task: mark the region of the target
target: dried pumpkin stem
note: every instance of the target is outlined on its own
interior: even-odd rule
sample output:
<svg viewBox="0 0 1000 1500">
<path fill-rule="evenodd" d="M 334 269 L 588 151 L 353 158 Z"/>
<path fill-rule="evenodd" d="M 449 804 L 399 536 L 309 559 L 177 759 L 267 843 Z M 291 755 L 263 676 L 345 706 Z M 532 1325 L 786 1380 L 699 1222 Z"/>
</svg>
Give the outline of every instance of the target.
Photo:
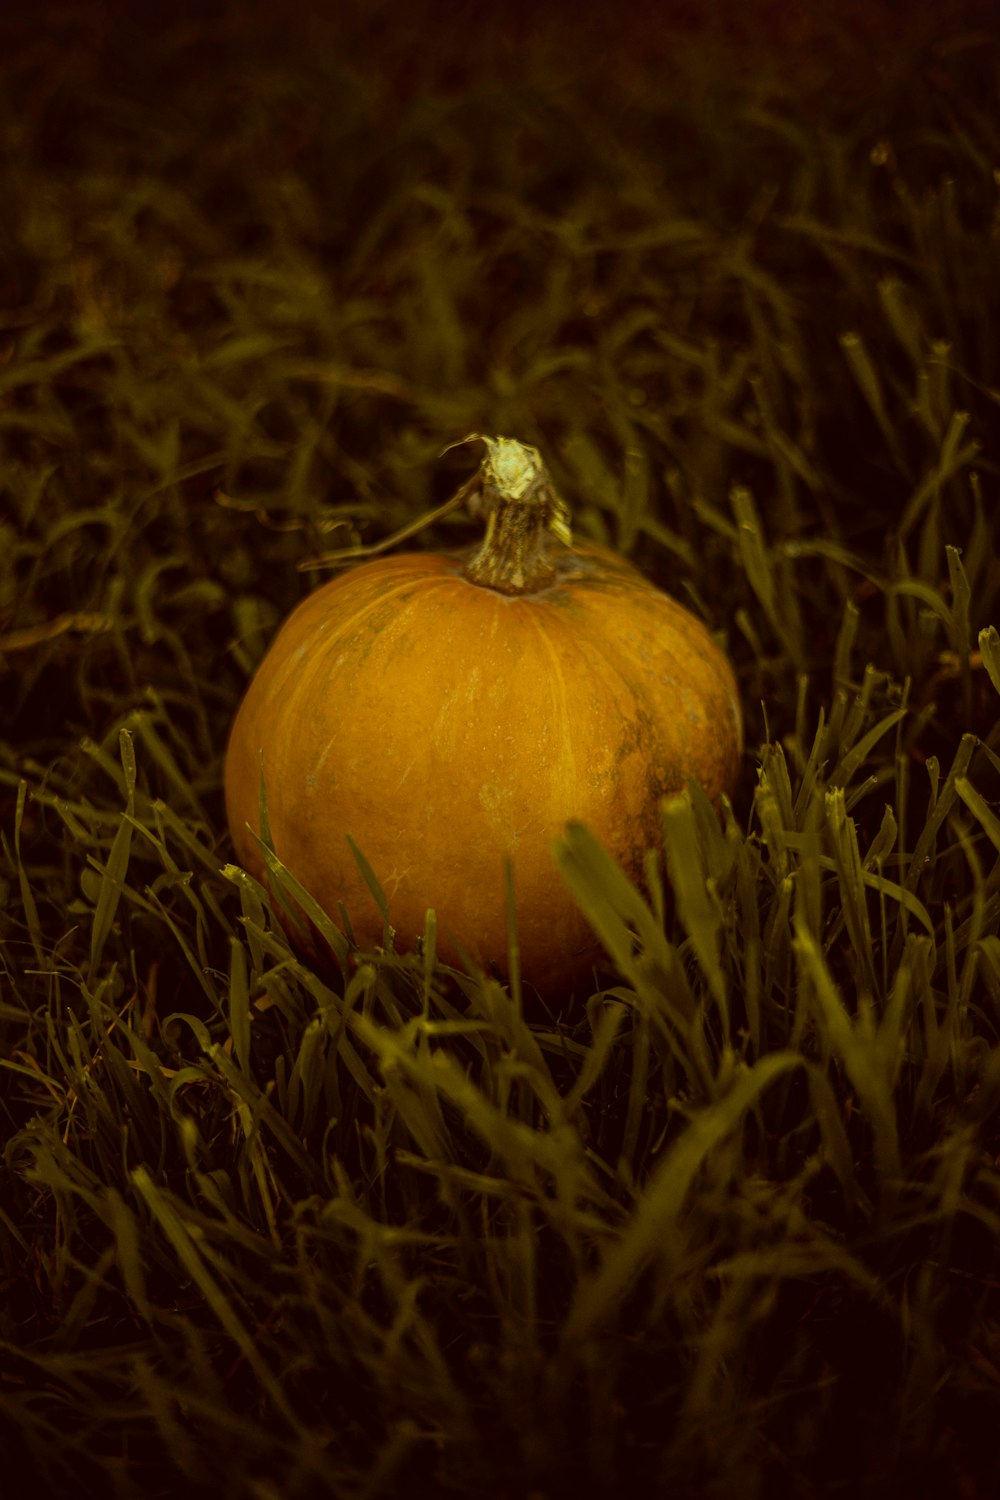
<svg viewBox="0 0 1000 1500">
<path fill-rule="evenodd" d="M 571 541 L 568 510 L 554 488 L 537 449 L 506 438 L 491 438 L 475 434 L 488 448 L 479 472 L 479 494 L 473 507 L 486 513 L 487 530 L 482 544 L 463 571 L 470 582 L 510 595 L 531 593 L 550 585 L 556 575 L 555 560 L 551 543 L 553 537 L 567 546 Z"/>
</svg>

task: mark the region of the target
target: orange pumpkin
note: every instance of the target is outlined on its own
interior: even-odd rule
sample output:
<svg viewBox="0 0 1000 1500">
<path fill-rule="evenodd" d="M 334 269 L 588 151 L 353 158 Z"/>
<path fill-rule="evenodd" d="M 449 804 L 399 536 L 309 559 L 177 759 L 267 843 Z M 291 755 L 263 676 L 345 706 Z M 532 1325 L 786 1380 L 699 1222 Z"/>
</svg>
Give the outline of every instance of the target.
<svg viewBox="0 0 1000 1500">
<path fill-rule="evenodd" d="M 602 951 L 555 869 L 550 848 L 571 818 L 585 822 L 634 881 L 641 882 L 643 854 L 660 843 L 660 799 L 694 780 L 715 800 L 733 790 L 742 747 L 741 718 L 733 670 L 702 624 L 616 554 L 590 542 L 571 542 L 565 512 L 536 450 L 504 438 L 483 438 L 488 454 L 462 495 L 487 517 L 486 540 L 470 554 L 411 553 L 359 565 L 313 592 L 289 615 L 252 682 L 233 725 L 225 766 L 227 813 L 239 860 L 259 880 L 265 873 L 256 841 L 261 768 L 267 789 L 271 836 L 278 857 L 336 921 L 341 901 L 363 948 L 383 942 L 383 922 L 345 836 L 354 838 L 385 889 L 397 948 L 408 951 L 424 929 L 428 906 L 436 911 L 439 956 L 460 963 L 458 944 L 483 966 L 506 975 L 505 859 L 512 860 L 522 975 L 545 994 L 590 991 Z"/>
</svg>

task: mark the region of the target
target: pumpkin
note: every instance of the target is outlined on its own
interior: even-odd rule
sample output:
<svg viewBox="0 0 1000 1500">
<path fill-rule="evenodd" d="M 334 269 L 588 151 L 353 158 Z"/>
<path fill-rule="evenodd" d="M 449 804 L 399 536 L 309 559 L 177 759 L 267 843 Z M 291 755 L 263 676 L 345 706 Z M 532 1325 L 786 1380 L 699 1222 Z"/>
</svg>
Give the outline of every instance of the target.
<svg viewBox="0 0 1000 1500">
<path fill-rule="evenodd" d="M 250 685 L 232 728 L 225 764 L 225 794 L 232 837 L 243 868 L 263 881 L 265 870 L 257 841 L 261 774 L 267 791 L 270 833 L 277 856 L 336 922 L 341 902 L 361 948 L 383 943 L 384 923 L 347 838 L 351 835 L 384 887 L 397 950 L 412 950 L 434 907 L 440 958 L 459 965 L 462 952 L 505 978 L 508 946 L 505 861 L 512 862 L 522 976 L 546 996 L 591 988 L 602 950 L 555 868 L 551 847 L 571 819 L 586 823 L 633 881 L 642 883 L 644 854 L 660 844 L 660 800 L 694 780 L 716 801 L 733 790 L 742 748 L 741 717 L 733 671 L 703 624 L 620 557 L 596 543 L 571 540 L 566 512 L 535 449 L 506 438 L 482 438 L 487 457 L 461 493 L 486 520 L 485 539 L 469 553 L 406 553 L 357 565 L 309 594 L 287 618 Z"/>
</svg>

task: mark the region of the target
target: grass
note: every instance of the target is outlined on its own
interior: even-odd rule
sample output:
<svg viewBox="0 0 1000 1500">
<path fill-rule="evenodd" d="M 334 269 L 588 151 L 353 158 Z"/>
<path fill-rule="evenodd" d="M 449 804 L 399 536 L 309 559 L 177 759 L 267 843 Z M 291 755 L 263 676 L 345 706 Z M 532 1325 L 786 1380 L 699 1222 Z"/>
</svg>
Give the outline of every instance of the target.
<svg viewBox="0 0 1000 1500">
<path fill-rule="evenodd" d="M 149 36 L 111 6 L 60 9 L 45 40 L 9 19 L 0 53 L 5 310 L 0 321 L 0 1427 L 22 1493 L 311 1500 L 311 1496 L 653 1494 L 748 1497 L 994 1495 L 1000 1393 L 1000 573 L 996 565 L 998 484 L 997 39 L 972 5 L 951 23 L 877 13 L 862 40 L 847 3 L 820 23 L 765 7 L 664 30 L 583 10 L 573 31 L 513 9 L 502 29 L 472 6 L 450 33 L 369 8 L 164 25 Z M 470 430 L 512 433 L 543 448 L 580 532 L 615 544 L 710 623 L 736 663 L 749 727 L 743 781 L 720 821 L 697 793 L 663 806 L 664 855 L 635 890 L 583 826 L 568 827 L 554 860 L 614 962 L 620 982 L 574 1007 L 533 1005 L 530 986 L 442 968 L 430 928 L 422 954 L 362 953 L 341 982 L 299 963 L 254 881 L 232 865 L 219 786 L 227 727 L 278 620 L 313 582 L 295 564 L 319 551 L 385 535 L 443 500 L 467 470 L 439 450 Z M 422 546 L 471 539 L 472 523 L 456 515 L 429 529 Z"/>
</svg>

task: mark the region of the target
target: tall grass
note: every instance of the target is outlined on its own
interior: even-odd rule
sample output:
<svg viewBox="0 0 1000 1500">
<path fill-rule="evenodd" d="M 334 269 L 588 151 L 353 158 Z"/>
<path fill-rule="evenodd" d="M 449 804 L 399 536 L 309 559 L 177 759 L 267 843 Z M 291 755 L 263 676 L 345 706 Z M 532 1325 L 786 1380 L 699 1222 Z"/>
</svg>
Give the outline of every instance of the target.
<svg viewBox="0 0 1000 1500">
<path fill-rule="evenodd" d="M 44 44 L 8 22 L 1 83 L 6 304 L 0 332 L 0 1139 L 0 1424 L 20 1493 L 253 1497 L 618 1494 L 757 1496 L 994 1494 L 1000 1391 L 1000 712 L 1000 572 L 996 564 L 998 354 L 996 44 L 982 25 L 911 25 L 873 63 L 836 24 L 800 41 L 798 74 L 744 24 L 650 36 L 645 66 L 585 12 L 572 46 L 564 29 L 436 37 L 349 6 L 340 19 L 164 27 L 150 43 L 114 10 L 63 10 Z M 219 786 L 227 726 L 278 621 L 308 584 L 295 564 L 319 550 L 386 535 L 447 495 L 460 471 L 435 455 L 470 429 L 510 433 L 543 447 L 581 532 L 615 544 L 710 623 L 736 661 L 750 736 L 742 784 L 720 819 L 696 790 L 663 804 L 663 851 L 635 889 L 583 826 L 568 826 L 553 860 L 603 943 L 613 977 L 587 1000 L 542 1006 L 529 986 L 439 964 L 432 918 L 420 953 L 381 949 L 364 953 L 328 924 L 342 970 L 305 967 L 255 881 L 231 863 Z M 270 853 L 271 882 L 306 910 L 311 897 Z M 425 537 L 429 546 L 470 538 L 469 521 L 450 516 Z"/>
</svg>

